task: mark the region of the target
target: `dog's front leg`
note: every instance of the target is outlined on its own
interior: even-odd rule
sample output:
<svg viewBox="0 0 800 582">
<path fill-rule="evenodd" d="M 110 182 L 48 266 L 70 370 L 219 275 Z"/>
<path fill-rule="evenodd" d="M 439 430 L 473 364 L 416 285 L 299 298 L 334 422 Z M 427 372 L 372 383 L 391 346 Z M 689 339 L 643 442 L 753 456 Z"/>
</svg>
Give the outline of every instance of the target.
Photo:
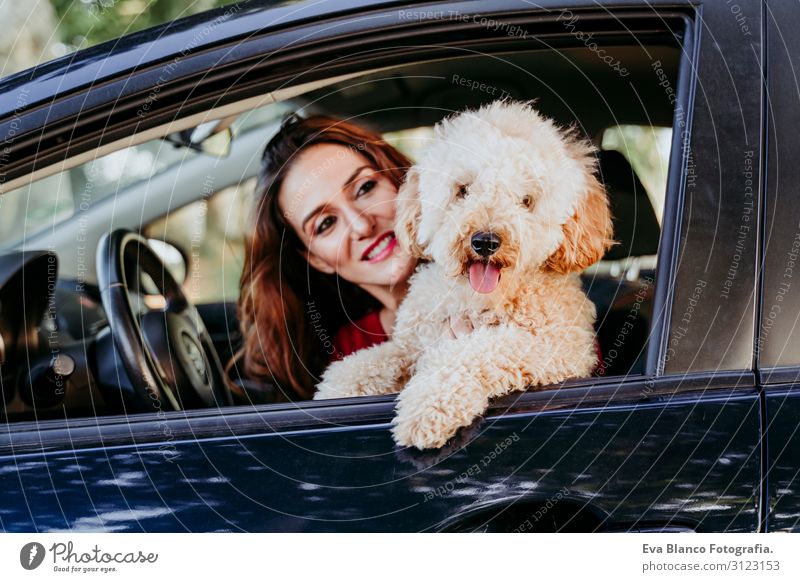
<svg viewBox="0 0 800 582">
<path fill-rule="evenodd" d="M 408 376 L 408 371 L 411 365 L 408 351 L 402 348 L 397 342 L 391 340 L 378 345 L 358 351 L 342 360 L 332 364 L 326 369 L 318 386 L 314 399 L 325 399 L 358 396 L 388 394 L 400 391 Z"/>
<path fill-rule="evenodd" d="M 572 342 L 556 334 L 534 335 L 520 328 L 502 325 L 497 327 L 477 329 L 470 335 L 443 343 L 435 349 L 429 351 L 418 361 L 416 373 L 399 396 L 393 434 L 397 444 L 425 449 L 442 447 L 460 427 L 469 425 L 487 409 L 490 398 L 523 389 L 532 384 L 549 384 L 582 374 L 568 362 L 572 359 L 581 359 L 572 352 Z M 591 362 L 592 339 L 589 334 L 587 352 Z"/>
</svg>

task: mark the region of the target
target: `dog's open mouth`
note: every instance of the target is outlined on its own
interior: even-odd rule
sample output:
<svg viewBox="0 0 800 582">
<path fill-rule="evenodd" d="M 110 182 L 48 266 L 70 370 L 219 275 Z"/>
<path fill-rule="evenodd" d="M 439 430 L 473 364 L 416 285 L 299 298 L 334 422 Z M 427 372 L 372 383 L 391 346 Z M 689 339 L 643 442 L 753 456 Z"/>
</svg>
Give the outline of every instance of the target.
<svg viewBox="0 0 800 582">
<path fill-rule="evenodd" d="M 474 291 L 484 294 L 492 293 L 499 283 L 501 274 L 501 270 L 499 266 L 489 261 L 472 261 L 469 265 L 469 278 L 470 284 Z"/>
</svg>

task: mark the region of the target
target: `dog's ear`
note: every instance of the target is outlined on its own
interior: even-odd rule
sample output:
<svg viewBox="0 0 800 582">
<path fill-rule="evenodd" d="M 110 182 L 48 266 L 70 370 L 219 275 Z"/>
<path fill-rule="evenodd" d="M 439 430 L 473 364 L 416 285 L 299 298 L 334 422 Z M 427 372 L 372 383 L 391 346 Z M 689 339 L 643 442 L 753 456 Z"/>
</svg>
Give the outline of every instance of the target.
<svg viewBox="0 0 800 582">
<path fill-rule="evenodd" d="M 601 259 L 609 248 L 616 242 L 612 240 L 613 232 L 613 224 L 607 195 L 604 187 L 593 174 L 589 174 L 588 189 L 583 196 L 573 214 L 562 227 L 564 240 L 561 245 L 547 260 L 545 265 L 548 269 L 561 273 L 580 272 Z"/>
<path fill-rule="evenodd" d="M 418 228 L 421 217 L 421 208 L 419 186 L 419 176 L 417 170 L 412 167 L 407 172 L 404 183 L 399 189 L 396 206 L 395 235 L 402 249 L 408 254 L 416 258 L 428 258 L 418 239 Z"/>
</svg>

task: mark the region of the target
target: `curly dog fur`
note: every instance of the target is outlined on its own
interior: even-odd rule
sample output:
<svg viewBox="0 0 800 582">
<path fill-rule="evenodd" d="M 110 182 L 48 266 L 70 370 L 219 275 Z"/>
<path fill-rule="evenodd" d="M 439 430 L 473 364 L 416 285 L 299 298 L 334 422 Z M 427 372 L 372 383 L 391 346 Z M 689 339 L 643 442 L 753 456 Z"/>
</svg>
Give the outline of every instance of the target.
<svg viewBox="0 0 800 582">
<path fill-rule="evenodd" d="M 461 427 L 468 425 L 485 412 L 491 398 L 536 385 L 557 384 L 568 378 L 589 376 L 597 362 L 594 331 L 595 309 L 582 290 L 578 273 L 601 258 L 612 243 L 612 226 L 606 193 L 596 178 L 593 146 L 538 114 L 530 103 L 501 101 L 445 119 L 436 126 L 434 138 L 408 176 L 398 195 L 396 234 L 404 249 L 423 260 L 410 282 L 410 290 L 398 310 L 392 340 L 358 352 L 328 367 L 318 387 L 316 399 L 400 392 L 393 429 L 396 443 L 421 449 L 441 447 Z M 475 331 L 453 339 L 448 324 L 450 317 L 471 319 Z M 489 251 L 476 245 L 474 236 L 489 233 L 494 237 Z"/>
</svg>

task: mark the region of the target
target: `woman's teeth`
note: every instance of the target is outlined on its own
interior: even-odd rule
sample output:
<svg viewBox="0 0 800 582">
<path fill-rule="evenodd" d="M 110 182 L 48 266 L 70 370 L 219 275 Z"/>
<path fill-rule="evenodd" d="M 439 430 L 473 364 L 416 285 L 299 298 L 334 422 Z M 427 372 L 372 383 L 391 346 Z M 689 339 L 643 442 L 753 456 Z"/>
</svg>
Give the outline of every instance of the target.
<svg viewBox="0 0 800 582">
<path fill-rule="evenodd" d="M 394 235 L 387 236 L 370 251 L 366 257 L 366 260 L 372 260 L 386 250 L 393 241 L 394 239 Z"/>
</svg>

